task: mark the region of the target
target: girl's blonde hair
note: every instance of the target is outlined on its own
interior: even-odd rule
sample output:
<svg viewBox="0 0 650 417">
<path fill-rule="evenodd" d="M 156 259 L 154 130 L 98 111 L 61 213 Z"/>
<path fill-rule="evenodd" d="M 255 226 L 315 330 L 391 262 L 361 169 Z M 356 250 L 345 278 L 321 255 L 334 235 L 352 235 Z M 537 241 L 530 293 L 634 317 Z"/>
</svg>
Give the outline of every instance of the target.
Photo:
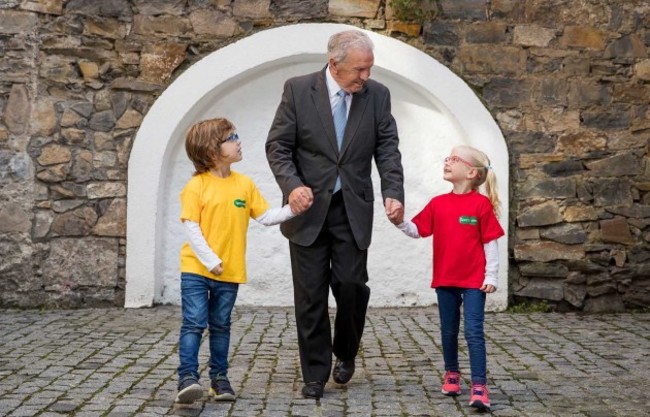
<svg viewBox="0 0 650 417">
<path fill-rule="evenodd" d="M 487 155 L 483 152 L 473 147 L 466 145 L 460 145 L 454 147 L 452 151 L 458 153 L 470 162 L 477 171 L 477 175 L 473 184 L 473 188 L 478 190 L 481 185 L 485 184 L 485 190 L 488 198 L 492 204 L 495 215 L 499 218 L 500 212 L 500 203 L 496 181 L 496 176 Z"/>
<path fill-rule="evenodd" d="M 186 135 L 185 144 L 186 152 L 196 171 L 192 175 L 197 175 L 208 171 L 215 166 L 215 160 L 219 158 L 221 153 L 221 145 L 226 139 L 228 134 L 236 128 L 229 120 L 222 118 L 215 118 L 198 122 L 189 128 Z"/>
</svg>

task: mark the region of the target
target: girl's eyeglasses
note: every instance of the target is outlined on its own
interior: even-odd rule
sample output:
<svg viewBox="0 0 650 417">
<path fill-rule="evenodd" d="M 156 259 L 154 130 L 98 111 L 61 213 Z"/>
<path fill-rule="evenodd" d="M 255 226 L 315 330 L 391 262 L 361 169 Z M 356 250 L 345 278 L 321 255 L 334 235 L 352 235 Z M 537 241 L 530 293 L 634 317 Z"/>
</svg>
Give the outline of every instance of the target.
<svg viewBox="0 0 650 417">
<path fill-rule="evenodd" d="M 474 165 L 460 157 L 455 155 L 451 155 L 453 156 L 446 157 L 444 160 L 445 163 L 450 165 L 454 164 L 458 162 L 461 162 L 467 166 L 474 169 Z"/>
<path fill-rule="evenodd" d="M 227 137 L 224 141 L 225 142 L 238 141 L 239 139 L 239 137 L 237 133 L 233 133 Z"/>
</svg>

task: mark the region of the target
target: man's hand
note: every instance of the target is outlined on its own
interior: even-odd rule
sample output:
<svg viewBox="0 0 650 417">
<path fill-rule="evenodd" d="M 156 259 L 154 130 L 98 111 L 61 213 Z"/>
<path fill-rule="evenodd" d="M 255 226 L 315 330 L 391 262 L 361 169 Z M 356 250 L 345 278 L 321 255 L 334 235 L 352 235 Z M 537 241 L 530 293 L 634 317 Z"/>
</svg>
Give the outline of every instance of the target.
<svg viewBox="0 0 650 417">
<path fill-rule="evenodd" d="M 214 267 L 210 272 L 218 276 L 222 274 L 224 269 L 223 267 L 223 263 L 220 263 L 220 264 Z"/>
<path fill-rule="evenodd" d="M 394 225 L 398 225 L 402 223 L 404 218 L 404 208 L 401 202 L 398 200 L 390 198 L 385 198 L 385 211 L 388 218 Z"/>
<path fill-rule="evenodd" d="M 305 186 L 301 186 L 294 189 L 290 194 L 288 199 L 291 210 L 293 214 L 297 215 L 302 213 L 308 209 L 312 205 L 313 201 L 313 194 L 311 188 Z"/>
</svg>

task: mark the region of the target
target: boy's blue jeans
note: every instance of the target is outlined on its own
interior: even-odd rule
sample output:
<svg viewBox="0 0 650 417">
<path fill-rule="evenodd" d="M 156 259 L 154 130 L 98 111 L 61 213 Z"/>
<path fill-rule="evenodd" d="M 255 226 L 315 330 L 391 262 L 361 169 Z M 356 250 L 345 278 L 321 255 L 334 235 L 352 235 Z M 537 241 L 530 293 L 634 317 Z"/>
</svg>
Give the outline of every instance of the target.
<svg viewBox="0 0 650 417">
<path fill-rule="evenodd" d="M 468 347 L 471 373 L 471 380 L 473 384 L 486 384 L 486 352 L 484 332 L 484 311 L 486 294 L 478 289 L 472 289 L 453 287 L 440 287 L 436 289 L 440 316 L 442 345 L 445 370 L 459 372 L 458 351 L 458 338 L 460 322 L 460 308 L 463 304 L 464 334 Z"/>
<path fill-rule="evenodd" d="M 201 341 L 204 330 L 209 326 L 210 368 L 209 373 L 210 379 L 227 376 L 231 318 L 231 314 L 237 295 L 239 284 L 227 283 L 214 280 L 199 275 L 188 273 L 181 273 L 181 280 L 182 324 L 179 341 L 179 354 L 180 364 L 178 368 L 179 383 L 190 376 L 199 380 L 198 363 L 198 355 Z"/>
</svg>

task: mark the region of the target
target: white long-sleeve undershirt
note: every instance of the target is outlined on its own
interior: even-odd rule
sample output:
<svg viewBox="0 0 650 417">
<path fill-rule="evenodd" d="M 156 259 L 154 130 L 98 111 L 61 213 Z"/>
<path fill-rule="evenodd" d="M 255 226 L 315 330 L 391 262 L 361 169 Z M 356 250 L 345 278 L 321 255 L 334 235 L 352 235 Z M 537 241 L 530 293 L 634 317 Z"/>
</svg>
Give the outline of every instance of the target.
<svg viewBox="0 0 650 417">
<path fill-rule="evenodd" d="M 483 285 L 491 285 L 495 287 L 495 290 L 498 286 L 498 275 L 499 263 L 498 244 L 496 239 L 483 245 L 486 259 L 485 276 Z M 411 221 L 405 221 L 397 226 L 403 233 L 412 238 L 420 238 L 420 236 L 416 225 Z"/>
<path fill-rule="evenodd" d="M 485 273 L 485 277 L 483 285 L 493 285 L 497 290 L 498 286 L 498 280 L 499 258 L 497 238 L 483 245 L 485 253 L 486 261 Z"/>
<path fill-rule="evenodd" d="M 223 262 L 220 258 L 209 246 L 202 232 L 199 224 L 186 219 L 183 223 L 184 230 L 190 247 L 201 263 L 210 271 Z M 295 217 L 291 210 L 288 204 L 280 208 L 271 208 L 254 220 L 265 226 L 270 226 L 278 224 Z"/>
</svg>

